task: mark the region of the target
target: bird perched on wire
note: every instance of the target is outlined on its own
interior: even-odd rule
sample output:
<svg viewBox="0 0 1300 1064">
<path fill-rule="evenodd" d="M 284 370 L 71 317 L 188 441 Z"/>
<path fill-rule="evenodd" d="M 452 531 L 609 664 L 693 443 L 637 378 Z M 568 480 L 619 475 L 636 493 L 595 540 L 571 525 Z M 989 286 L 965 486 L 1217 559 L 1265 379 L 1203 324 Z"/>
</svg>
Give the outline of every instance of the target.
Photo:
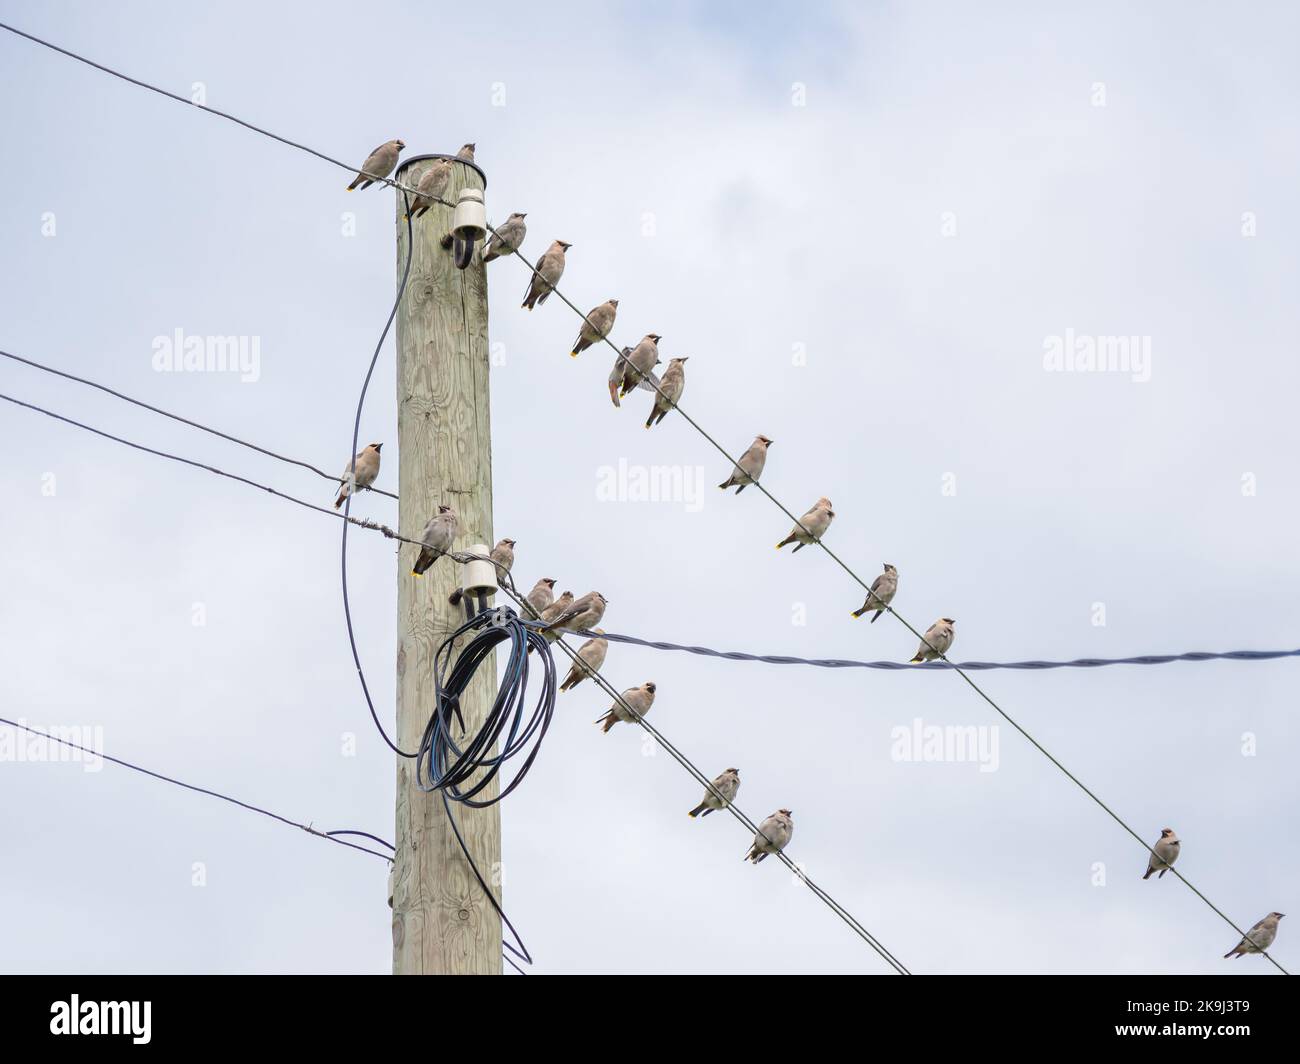
<svg viewBox="0 0 1300 1064">
<path fill-rule="evenodd" d="M 573 592 L 566 590 L 563 594 L 541 612 L 540 621 L 547 623 L 563 614 L 572 605 L 574 598 Z M 560 636 L 560 632 L 543 628 L 541 634 L 548 644 L 554 643 Z M 528 654 L 532 655 L 534 648 L 530 645 L 528 649 Z"/>
<path fill-rule="evenodd" d="M 910 661 L 914 663 L 936 660 L 946 653 L 953 641 L 955 620 L 948 618 L 939 618 L 926 632 L 915 656 Z"/>
<path fill-rule="evenodd" d="M 751 847 L 745 858 L 755 864 L 760 863 L 767 855 L 781 852 L 791 839 L 793 832 L 792 812 L 787 809 L 780 809 L 762 822 Z"/>
<path fill-rule="evenodd" d="M 572 591 L 567 590 L 554 600 L 552 604 L 542 611 L 540 619 L 544 624 L 548 624 L 562 615 L 573 605 L 574 595 Z M 553 643 L 559 636 L 559 632 L 544 628 L 541 633 L 548 643 Z"/>
<path fill-rule="evenodd" d="M 591 630 L 602 621 L 608 602 L 601 593 L 593 591 L 573 601 L 567 609 L 550 620 L 543 631 L 556 629 Z"/>
<path fill-rule="evenodd" d="M 517 542 L 512 539 L 502 538 L 488 555 L 496 568 L 496 576 L 499 582 L 509 573 L 514 563 L 514 548 Z"/>
<path fill-rule="evenodd" d="M 660 423 L 675 406 L 682 394 L 685 382 L 684 371 L 684 364 L 690 356 L 672 358 L 660 381 L 645 428 L 649 429 L 655 424 Z"/>
<path fill-rule="evenodd" d="M 396 165 L 401 151 L 405 148 L 405 143 L 399 138 L 383 143 L 369 155 L 351 184 L 346 187 L 348 191 L 367 188 L 376 181 L 386 179 Z"/>
<path fill-rule="evenodd" d="M 658 334 L 647 334 L 631 351 L 619 357 L 618 363 L 621 373 L 619 384 L 619 397 L 625 397 L 633 390 L 648 380 L 658 384 L 658 379 L 653 373 L 653 367 L 659 363 L 658 344 L 662 337 Z M 644 385 L 648 389 L 652 386 Z"/>
<path fill-rule="evenodd" d="M 1280 919 L 1286 915 L 1278 912 L 1272 912 L 1255 924 L 1234 949 L 1225 954 L 1223 958 L 1239 957 L 1249 953 L 1263 953 L 1275 940 Z"/>
<path fill-rule="evenodd" d="M 616 722 L 635 723 L 637 718 L 646 716 L 655 701 L 656 687 L 655 682 L 649 681 L 639 687 L 626 690 L 620 695 L 621 701 L 616 701 L 604 715 L 594 723 L 603 724 L 602 732 L 607 733 Z M 624 704 L 635 711 L 635 717 Z"/>
<path fill-rule="evenodd" d="M 611 330 L 615 320 L 619 300 L 611 298 L 589 312 L 580 328 L 579 334 L 572 347 L 570 354 L 574 357 L 605 338 Z"/>
<path fill-rule="evenodd" d="M 884 563 L 884 570 L 881 575 L 877 576 L 871 585 L 865 602 L 862 607 L 850 615 L 855 618 L 859 618 L 868 611 L 875 611 L 870 623 L 874 623 L 890 604 L 896 594 L 898 577 L 896 568 L 888 563 Z"/>
<path fill-rule="evenodd" d="M 571 690 L 603 666 L 608 650 L 608 640 L 599 637 L 604 636 L 604 630 L 599 628 L 592 629 L 598 636 L 584 642 L 577 652 L 578 662 L 574 662 L 560 687 L 561 692 Z"/>
<path fill-rule="evenodd" d="M 511 254 L 521 246 L 526 234 L 525 212 L 513 212 L 504 223 L 493 232 L 486 245 L 483 257 L 484 264 L 499 257 Z"/>
<path fill-rule="evenodd" d="M 702 801 L 687 814 L 691 817 L 707 816 L 710 812 L 723 809 L 733 801 L 740 785 L 738 770 L 734 768 L 728 768 L 712 781 L 712 789 L 706 792 Z"/>
<path fill-rule="evenodd" d="M 522 306 L 531 311 L 535 305 L 543 305 L 564 272 L 566 262 L 564 253 L 574 245 L 561 240 L 555 240 L 537 261 Z"/>
<path fill-rule="evenodd" d="M 786 538 L 776 545 L 777 550 L 792 542 L 796 542 L 794 553 L 821 538 L 828 529 L 835 516 L 829 499 L 822 497 L 815 503 L 814 507 L 804 514 L 799 523 Z"/>
<path fill-rule="evenodd" d="M 736 463 L 729 478 L 718 486 L 724 490 L 737 486 L 737 495 L 748 485 L 757 483 L 764 468 L 768 449 L 774 441 L 760 434 Z"/>
<path fill-rule="evenodd" d="M 556 581 L 554 578 L 540 578 L 525 598 L 526 602 L 536 613 L 540 617 L 544 610 L 551 605 L 554 599 L 553 592 L 553 587 Z"/>
<path fill-rule="evenodd" d="M 1152 846 L 1153 852 L 1150 857 L 1147 871 L 1142 878 L 1145 880 L 1158 871 L 1160 879 L 1165 874 L 1178 858 L 1180 851 L 1180 841 L 1172 828 L 1163 828 L 1160 839 Z"/>
<path fill-rule="evenodd" d="M 380 455 L 382 444 L 372 443 L 359 452 L 340 477 L 340 492 L 334 505 L 336 510 L 341 508 L 344 502 L 355 490 L 369 488 L 375 481 L 379 473 L 381 460 Z"/>
<path fill-rule="evenodd" d="M 456 157 L 466 161 L 473 162 L 475 153 L 476 143 L 465 143 L 458 152 Z"/>
<path fill-rule="evenodd" d="M 423 575 L 442 555 L 449 551 L 459 530 L 459 517 L 450 505 L 440 505 L 437 512 L 426 525 L 421 535 L 421 549 L 411 572 L 417 576 Z"/>
<path fill-rule="evenodd" d="M 417 196 L 411 205 L 410 216 L 416 218 L 427 212 L 436 200 L 441 200 L 445 196 L 452 172 L 452 163 L 449 159 L 441 158 L 435 160 L 422 174 L 416 186 Z"/>
</svg>

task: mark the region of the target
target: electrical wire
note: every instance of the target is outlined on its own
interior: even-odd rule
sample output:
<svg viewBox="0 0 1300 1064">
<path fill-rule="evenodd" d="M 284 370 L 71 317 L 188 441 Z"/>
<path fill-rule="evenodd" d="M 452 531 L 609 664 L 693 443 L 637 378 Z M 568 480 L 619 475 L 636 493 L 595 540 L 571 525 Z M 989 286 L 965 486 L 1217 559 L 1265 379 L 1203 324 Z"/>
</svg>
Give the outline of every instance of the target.
<svg viewBox="0 0 1300 1064">
<path fill-rule="evenodd" d="M 337 518 L 382 534 L 388 538 L 415 545 L 423 545 L 376 522 L 364 521 L 304 501 L 256 482 L 186 458 L 130 441 L 0 392 L 0 399 L 138 450 L 210 472 L 254 487 L 313 511 Z M 589 670 L 562 636 L 554 642 L 572 660 L 591 675 L 596 683 L 627 710 L 653 738 L 709 792 L 722 797 L 702 771 L 656 729 L 637 714 L 621 695 L 599 672 Z M 813 881 L 789 856 L 782 852 L 776 855 L 812 892 L 891 965 L 899 974 L 911 974 L 854 917 L 827 892 Z M 529 616 L 536 616 L 530 605 L 508 581 L 502 581 L 501 590 Z M 757 836 L 761 833 L 758 826 L 732 801 L 725 806 L 731 814 Z M 448 557 L 461 562 L 477 559 L 477 556 L 448 551 Z"/>
<path fill-rule="evenodd" d="M 335 484 L 342 482 L 340 477 L 329 474 L 308 462 L 290 457 L 138 399 L 100 383 L 34 360 L 0 349 L 0 355 L 11 360 L 87 386 L 139 407 L 247 448 L 285 463 L 307 469 L 318 476 Z M 365 490 L 394 499 L 398 498 L 397 494 L 370 486 Z"/>
<path fill-rule="evenodd" d="M 527 628 L 509 608 L 502 607 L 481 611 L 445 638 L 434 657 L 435 706 L 423 735 L 417 761 L 417 785 L 422 791 L 439 793 L 457 841 L 479 885 L 519 948 L 503 943 L 517 957 L 530 965 L 534 960 L 474 860 L 451 807 L 452 801 L 476 809 L 486 809 L 500 802 L 520 785 L 534 762 L 553 716 L 557 689 L 554 664 L 547 641 L 538 633 Z M 509 643 L 509 656 L 493 704 L 473 735 L 458 741 L 453 734 L 453 719 L 465 730 L 459 702 L 482 664 L 493 657 L 501 644 Z M 530 649 L 538 651 L 542 670 L 541 689 L 531 716 L 526 717 Z M 523 762 L 509 782 L 484 798 L 477 797 L 493 786 L 507 762 L 526 753 Z M 468 640 L 450 661 L 458 642 L 468 636 Z"/>
<path fill-rule="evenodd" d="M 377 730 L 391 750 L 400 757 L 412 758 L 417 755 L 402 750 L 389 735 L 381 723 L 367 684 L 356 641 L 351 611 L 347 570 L 347 545 L 351 502 L 355 491 L 349 489 L 345 496 L 340 557 L 342 596 L 348 639 L 355 667 L 371 717 Z M 367 392 L 382 348 L 399 308 L 409 280 L 413 251 L 412 226 L 409 197 L 403 191 L 408 235 L 407 257 L 396 297 L 376 345 L 366 373 L 356 407 L 348 479 L 349 485 L 355 485 L 355 468 L 360 424 Z"/>
<path fill-rule="evenodd" d="M 998 670 L 1044 670 L 1066 668 L 1098 668 L 1119 665 L 1160 665 L 1178 662 L 1198 662 L 1215 660 L 1258 661 L 1300 657 L 1300 649 L 1268 651 L 1258 650 L 1242 650 L 1219 652 L 1191 652 L 1111 658 L 1086 658 L 1058 661 L 1035 660 L 1004 662 L 973 661 L 957 663 L 942 661 L 917 663 L 886 660 L 867 661 L 850 659 L 816 659 L 784 655 L 765 655 L 736 651 L 722 651 L 706 647 L 649 639 L 605 631 L 598 637 L 613 642 L 730 660 L 783 665 L 800 665 L 831 669 L 856 668 L 899 671 Z M 596 632 L 584 631 L 576 633 L 588 638 L 597 638 Z"/>
<path fill-rule="evenodd" d="M 1056 661 L 1033 660 L 1006 662 L 970 661 L 955 663 L 946 660 L 918 663 L 884 660 L 868 661 L 852 659 L 815 658 L 736 651 L 722 651 L 712 648 L 644 638 L 622 633 L 605 632 L 601 637 L 609 641 L 739 661 L 750 661 L 781 665 L 794 664 L 830 669 L 847 668 L 916 671 L 946 671 L 958 668 L 970 671 L 984 671 L 996 669 L 1029 670 L 1108 667 L 1115 665 L 1160 665 L 1179 662 L 1198 662 L 1216 660 L 1259 661 L 1300 656 L 1300 650 L 1241 650 L 1218 652 L 1191 651 L 1172 654 L 1153 654 L 1111 658 L 1084 658 Z M 289 464 L 307 469 L 336 484 L 341 481 L 306 461 L 278 453 L 254 443 L 150 404 L 109 387 L 35 360 L 0 350 L 0 356 L 97 389 L 122 400 Z M 362 489 L 396 499 L 399 495 L 372 487 Z M 577 632 L 586 637 L 595 637 L 592 632 Z"/>
<path fill-rule="evenodd" d="M 60 737 L 20 722 L 0 717 L 0 723 L 30 733 L 153 778 L 193 792 L 213 797 L 286 825 L 298 828 L 309 834 L 364 853 L 368 853 L 390 862 L 390 856 L 336 837 L 340 835 L 360 835 L 387 846 L 381 839 L 364 832 L 345 830 L 330 832 L 319 831 L 310 824 L 305 824 L 221 792 L 189 783 Z"/>
<path fill-rule="evenodd" d="M 1155 853 L 1141 836 L 1085 785 L 966 674 L 961 666 L 950 663 L 952 670 L 1005 720 L 1150 853 Z M 196 106 L 192 101 L 124 74 L 4 23 L 0 23 L 0 29 L 4 29 L 116 77 L 183 103 Z M 756 480 L 754 486 L 817 544 L 852 579 L 870 594 L 870 586 L 830 548 L 803 525 L 801 520 Z M 261 128 L 227 113 L 213 109 L 201 108 L 289 146 L 297 148 L 348 170 L 355 168 L 313 149 Z M 657 382 L 648 379 L 649 388 L 663 398 L 735 468 L 736 462 L 721 444 L 661 389 Z M 946 656 L 935 647 L 891 605 L 885 608 L 922 643 L 935 652 L 939 660 L 947 662 Z M 548 286 L 555 295 L 590 326 L 590 319 L 556 287 Z M 1245 938 L 1241 929 L 1206 899 L 1182 876 L 1175 871 L 1176 875 Z M 627 356 L 605 335 L 601 340 L 614 351 L 621 362 L 628 364 Z M 513 252 L 536 277 L 539 273 L 516 248 Z M 417 191 L 383 178 L 383 182 L 410 194 Z M 1264 954 L 1281 971 L 1290 974 L 1268 954 Z M 487 226 L 495 235 L 496 229 Z"/>
</svg>

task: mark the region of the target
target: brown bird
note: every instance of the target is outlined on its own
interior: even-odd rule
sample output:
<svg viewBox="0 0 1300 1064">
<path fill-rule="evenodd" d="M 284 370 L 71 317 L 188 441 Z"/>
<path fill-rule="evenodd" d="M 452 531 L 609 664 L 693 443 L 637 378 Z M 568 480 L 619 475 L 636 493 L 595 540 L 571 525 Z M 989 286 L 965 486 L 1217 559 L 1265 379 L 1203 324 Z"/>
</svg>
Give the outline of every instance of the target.
<svg viewBox="0 0 1300 1064">
<path fill-rule="evenodd" d="M 662 421 L 678 402 L 684 389 L 684 363 L 690 356 L 672 358 L 659 383 L 659 390 L 652 404 L 651 411 L 645 425 L 646 430 Z"/>
<path fill-rule="evenodd" d="M 1255 924 L 1236 947 L 1225 954 L 1224 958 L 1243 956 L 1247 954 L 1257 954 L 1265 952 L 1277 936 L 1279 921 L 1286 915 L 1278 912 L 1272 912 Z"/>
<path fill-rule="evenodd" d="M 658 344 L 662 337 L 658 334 L 648 334 L 623 358 L 618 359 L 618 363 L 621 368 L 620 397 L 625 397 L 638 386 L 648 387 L 643 383 L 647 380 L 657 380 L 653 374 L 653 367 L 659 363 Z"/>
<path fill-rule="evenodd" d="M 534 587 L 524 599 L 539 617 L 544 610 L 553 603 L 553 587 L 556 581 L 554 578 L 540 578 Z"/>
<path fill-rule="evenodd" d="M 561 240 L 554 240 L 548 249 L 538 260 L 521 307 L 531 310 L 537 305 L 543 305 L 565 270 L 565 252 L 574 245 Z"/>
<path fill-rule="evenodd" d="M 334 505 L 336 509 L 341 508 L 346 499 L 356 490 L 368 488 L 375 482 L 380 469 L 382 443 L 372 443 L 358 453 L 340 477 L 341 490 Z"/>
<path fill-rule="evenodd" d="M 426 525 L 421 535 L 421 549 L 412 570 L 413 575 L 421 576 L 444 554 L 449 551 L 459 530 L 459 519 L 454 509 L 448 505 L 440 505 L 437 512 Z"/>
<path fill-rule="evenodd" d="M 418 218 L 430 209 L 435 200 L 440 200 L 444 197 L 451 177 L 452 167 L 450 160 L 437 158 L 421 176 L 416 186 L 417 195 L 411 206 L 411 217 Z"/>
<path fill-rule="evenodd" d="M 740 784 L 737 768 L 728 768 L 712 781 L 712 788 L 706 792 L 702 801 L 687 814 L 691 817 L 706 816 L 711 812 L 722 809 L 729 805 L 734 799 Z"/>
<path fill-rule="evenodd" d="M 457 158 L 472 162 L 474 161 L 474 156 L 476 145 L 473 143 L 465 143 L 457 154 Z"/>
<path fill-rule="evenodd" d="M 346 187 L 348 191 L 367 188 L 376 181 L 385 179 L 395 167 L 400 153 L 405 147 L 405 143 L 399 139 L 394 139 L 379 146 L 367 158 L 351 184 Z"/>
<path fill-rule="evenodd" d="M 602 732 L 606 733 L 618 722 L 635 723 L 636 719 L 647 715 L 655 700 L 656 686 L 654 682 L 647 682 L 637 688 L 633 688 L 622 692 L 621 701 L 616 701 L 606 713 L 594 722 L 603 724 Z M 635 712 L 635 716 L 625 707 L 624 702 Z"/>
<path fill-rule="evenodd" d="M 748 485 L 757 483 L 764 469 L 768 448 L 774 441 L 760 434 L 737 462 L 730 477 L 718 486 L 724 490 L 736 485 L 738 494 Z"/>
<path fill-rule="evenodd" d="M 775 546 L 778 550 L 790 543 L 797 542 L 793 553 L 823 537 L 835 516 L 829 499 L 822 497 L 815 503 L 813 508 L 804 514 L 799 522 L 787 537 Z"/>
<path fill-rule="evenodd" d="M 560 687 L 561 692 L 573 689 L 587 677 L 592 675 L 603 666 L 608 650 L 608 641 L 603 638 L 593 638 L 584 642 L 577 652 L 578 662 L 574 662 Z M 599 636 L 605 635 L 602 628 L 591 629 Z"/>
<path fill-rule="evenodd" d="M 589 312 L 581 327 L 570 353 L 574 357 L 606 337 L 612 328 L 616 317 L 618 300 L 611 298 Z"/>
</svg>

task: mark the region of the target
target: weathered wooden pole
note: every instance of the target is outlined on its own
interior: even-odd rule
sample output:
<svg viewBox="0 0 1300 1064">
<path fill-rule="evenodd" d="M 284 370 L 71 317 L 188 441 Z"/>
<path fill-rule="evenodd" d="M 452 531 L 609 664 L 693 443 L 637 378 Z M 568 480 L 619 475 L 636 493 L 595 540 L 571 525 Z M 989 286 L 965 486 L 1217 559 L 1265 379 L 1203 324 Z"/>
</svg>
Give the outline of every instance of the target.
<svg viewBox="0 0 1300 1064">
<path fill-rule="evenodd" d="M 400 530 L 414 539 L 441 502 L 453 505 L 461 521 L 456 550 L 474 543 L 493 544 L 487 289 L 480 245 L 469 268 L 459 271 L 440 241 L 451 229 L 452 209 L 436 203 L 414 223 L 414 247 L 409 282 L 396 320 Z M 393 873 L 393 970 L 395 974 L 501 974 L 502 967 L 501 924 L 456 842 L 440 795 L 417 790 L 415 761 L 397 758 L 395 861 Z M 459 564 L 443 557 L 420 579 L 410 573 L 418 548 L 403 543 L 398 560 L 397 736 L 402 750 L 416 751 L 433 706 L 432 656 L 445 637 L 464 621 L 463 607 L 449 605 L 447 597 L 460 580 Z M 500 820 L 497 806 L 480 811 L 452 803 L 453 814 L 481 873 L 500 897 Z M 497 688 L 494 658 L 482 664 L 459 706 L 471 733 L 484 720 Z M 453 204 L 463 187 L 485 188 L 484 177 L 475 167 L 457 160 L 444 198 Z M 419 156 L 405 161 L 395 178 L 411 188 L 437 156 Z M 397 263 L 399 283 L 408 250 L 403 194 L 397 192 Z"/>
</svg>

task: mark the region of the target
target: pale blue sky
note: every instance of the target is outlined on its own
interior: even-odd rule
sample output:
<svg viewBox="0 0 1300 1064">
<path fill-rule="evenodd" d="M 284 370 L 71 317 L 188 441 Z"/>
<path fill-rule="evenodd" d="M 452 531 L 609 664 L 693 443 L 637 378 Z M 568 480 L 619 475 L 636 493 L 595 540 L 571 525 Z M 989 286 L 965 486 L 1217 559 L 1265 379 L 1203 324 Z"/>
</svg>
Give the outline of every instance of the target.
<svg viewBox="0 0 1300 1064">
<path fill-rule="evenodd" d="M 492 218 L 528 211 L 530 258 L 557 236 L 574 243 L 563 287 L 581 306 L 619 297 L 618 341 L 661 332 L 665 355 L 692 355 L 684 406 L 733 449 L 762 432 L 776 440 L 764 483 L 796 511 L 827 494 L 839 514 L 827 541 L 864 575 L 899 566 L 898 609 L 916 625 L 955 616 L 959 661 L 1297 646 L 1294 470 L 1300 80 L 1292 56 L 1300 15 L 1283 5 L 1102 4 L 1066 13 L 1033 3 L 779 6 L 756 18 L 741 4 L 432 6 L 92 4 L 0 3 L 2 18 L 177 92 L 203 81 L 209 103 L 348 159 L 398 135 L 417 153 L 478 141 Z M 394 289 L 393 194 L 344 195 L 347 176 L 318 160 L 1 35 L 0 344 L 333 469 L 346 461 L 356 394 Z M 392 833 L 392 758 L 371 727 L 346 647 L 333 523 L 245 488 L 118 448 L 4 405 L 3 713 L 41 724 L 102 725 L 107 751 L 321 825 Z M 1265 972 L 1267 961 L 1220 961 L 1236 936 L 1173 878 L 1142 883 L 1144 852 L 1007 726 L 1000 729 L 999 769 L 892 761 L 890 729 L 912 722 L 985 726 L 998 718 L 955 676 L 747 666 L 614 646 L 605 671 L 620 687 L 656 680 L 655 723 L 710 774 L 738 765 L 747 812 L 795 809 L 793 855 L 916 972 Z M 517 576 L 610 595 L 610 630 L 756 652 L 906 659 L 916 643 L 895 621 L 850 622 L 862 596 L 820 552 L 774 553 L 789 523 L 756 493 L 706 495 L 704 508 L 599 501 L 598 469 L 621 461 L 728 470 L 679 417 L 643 432 L 648 396 L 609 408 L 604 357 L 567 358 L 576 320 L 561 304 L 520 312 L 527 272 L 507 260 L 490 267 L 491 338 L 506 354 L 492 374 L 497 534 L 520 540 Z M 0 763 L 1 899 L 15 912 L 0 967 L 13 971 L 388 971 L 391 949 L 383 863 L 115 768 Z M 883 964 L 775 864 L 741 865 L 748 838 L 729 819 L 687 820 L 697 785 L 625 726 L 603 736 L 591 723 L 607 703 L 587 685 L 563 699 L 535 771 L 503 809 L 506 905 L 544 971 L 880 972 Z M 982 675 L 990 694 L 1152 841 L 1169 825 L 1185 839 L 1180 869 L 1241 924 L 1296 907 L 1296 662 Z M 326 502 L 323 481 L 9 363 L 0 390 Z M 390 544 L 358 535 L 350 554 L 361 649 L 379 705 L 391 706 L 396 571 Z M 260 338 L 261 379 L 153 372 L 151 343 L 175 331 Z M 1149 337 L 1152 379 L 1044 372 L 1044 341 L 1066 333 Z M 391 339 L 371 390 L 361 436 L 396 440 Z M 369 495 L 358 512 L 393 521 L 392 502 Z M 1297 957 L 1284 921 L 1275 955 Z"/>
</svg>

